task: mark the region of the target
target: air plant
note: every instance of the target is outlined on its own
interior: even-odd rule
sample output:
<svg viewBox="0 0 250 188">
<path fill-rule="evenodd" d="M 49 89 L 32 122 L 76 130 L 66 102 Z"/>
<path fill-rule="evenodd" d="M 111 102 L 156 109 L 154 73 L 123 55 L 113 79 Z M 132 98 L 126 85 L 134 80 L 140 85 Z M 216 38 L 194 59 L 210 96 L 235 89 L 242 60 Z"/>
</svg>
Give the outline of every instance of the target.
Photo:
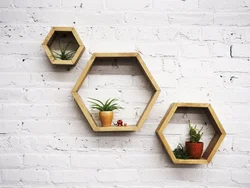
<svg viewBox="0 0 250 188">
<path fill-rule="evenodd" d="M 70 44 L 74 43 L 72 42 L 65 43 L 67 44 L 63 47 L 62 48 L 61 43 L 59 39 L 59 44 L 60 52 L 57 52 L 53 50 L 52 53 L 53 51 L 53 55 L 55 59 L 66 60 L 71 60 L 75 54 L 76 52 L 76 50 L 67 50 L 70 45 Z"/>
</svg>

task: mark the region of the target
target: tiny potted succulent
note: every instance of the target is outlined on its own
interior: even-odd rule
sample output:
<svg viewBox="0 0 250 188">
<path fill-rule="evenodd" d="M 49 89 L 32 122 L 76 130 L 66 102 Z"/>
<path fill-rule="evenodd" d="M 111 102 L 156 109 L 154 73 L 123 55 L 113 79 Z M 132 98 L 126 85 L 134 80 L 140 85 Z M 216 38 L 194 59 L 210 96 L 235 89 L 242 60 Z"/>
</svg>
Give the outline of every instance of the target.
<svg viewBox="0 0 250 188">
<path fill-rule="evenodd" d="M 93 109 L 96 109 L 100 111 L 99 114 L 100 120 L 101 122 L 104 127 L 107 127 L 111 126 L 113 119 L 113 110 L 115 110 L 124 109 L 121 107 L 116 103 L 117 99 L 109 99 L 104 102 L 101 101 L 97 99 L 93 98 L 88 98 L 92 101 L 88 101 L 92 104 L 91 105 L 90 107 Z"/>
<path fill-rule="evenodd" d="M 188 159 L 189 157 L 188 153 L 186 152 L 182 144 L 180 142 L 177 147 L 177 148 L 174 149 L 173 152 L 176 158 L 179 159 Z"/>
<path fill-rule="evenodd" d="M 196 124 L 193 128 L 191 125 L 190 120 L 189 121 L 189 129 L 190 141 L 188 141 L 185 143 L 187 152 L 190 157 L 190 158 L 197 159 L 201 158 L 201 157 L 203 150 L 203 142 L 199 142 L 203 134 L 201 132 L 203 128 L 203 127 L 199 130 L 196 129 Z"/>
</svg>

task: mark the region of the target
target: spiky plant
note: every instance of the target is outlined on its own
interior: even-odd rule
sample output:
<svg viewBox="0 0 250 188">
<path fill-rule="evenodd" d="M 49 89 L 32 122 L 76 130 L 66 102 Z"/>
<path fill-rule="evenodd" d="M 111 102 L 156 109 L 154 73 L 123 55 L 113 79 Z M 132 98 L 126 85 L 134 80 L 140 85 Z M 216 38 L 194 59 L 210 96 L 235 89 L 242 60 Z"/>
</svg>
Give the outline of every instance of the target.
<svg viewBox="0 0 250 188">
<path fill-rule="evenodd" d="M 189 156 L 185 150 L 181 143 L 179 143 L 177 147 L 177 148 L 174 149 L 173 152 L 176 158 L 179 159 L 188 159 L 189 157 Z"/>
<path fill-rule="evenodd" d="M 123 109 L 122 107 L 118 105 L 119 104 L 115 102 L 119 100 L 117 99 L 110 99 L 110 98 L 104 102 L 101 101 L 97 99 L 93 98 L 88 98 L 92 101 L 87 101 L 91 103 L 91 106 L 89 106 L 93 109 L 96 109 L 100 111 L 111 111 L 116 110 Z"/>
<path fill-rule="evenodd" d="M 74 42 L 69 42 L 63 47 L 62 48 L 61 43 L 59 39 L 59 47 L 60 51 L 59 53 L 53 50 L 52 53 L 53 51 L 53 55 L 55 59 L 66 60 L 71 60 L 75 54 L 76 52 L 76 50 L 67 50 L 70 45 L 71 44 Z"/>
<path fill-rule="evenodd" d="M 203 128 L 203 126 L 200 130 L 196 129 L 196 124 L 193 128 L 189 119 L 188 123 L 189 121 L 189 128 L 190 128 L 189 132 L 190 138 L 190 142 L 195 143 L 199 142 L 199 141 L 201 138 L 203 134 L 202 132 L 201 134 L 201 132 Z"/>
</svg>

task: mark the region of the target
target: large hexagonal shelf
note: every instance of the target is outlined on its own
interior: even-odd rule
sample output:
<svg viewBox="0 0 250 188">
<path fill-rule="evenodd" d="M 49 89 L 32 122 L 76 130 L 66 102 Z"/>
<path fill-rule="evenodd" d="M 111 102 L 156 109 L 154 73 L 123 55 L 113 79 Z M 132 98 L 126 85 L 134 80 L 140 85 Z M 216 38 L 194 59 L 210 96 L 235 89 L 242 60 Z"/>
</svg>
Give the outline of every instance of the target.
<svg viewBox="0 0 250 188">
<path fill-rule="evenodd" d="M 82 73 L 76 83 L 72 91 L 72 94 L 75 100 L 79 106 L 81 110 L 85 116 L 91 127 L 94 131 L 135 131 L 139 130 L 142 126 L 148 115 L 160 92 L 160 90 L 157 84 L 143 61 L 141 57 L 138 53 L 94 53 L 84 69 Z M 90 71 L 93 65 L 97 59 L 104 59 L 113 58 L 117 59 L 122 58 L 132 58 L 139 64 L 138 66 L 142 71 L 144 76 L 151 87 L 153 91 L 153 93 L 142 114 L 139 118 L 136 124 L 137 125 L 129 125 L 120 127 L 116 126 L 106 127 L 98 126 L 87 108 L 78 92 L 80 88 Z"/>
<path fill-rule="evenodd" d="M 156 128 L 156 132 L 165 148 L 174 164 L 208 164 L 212 159 L 218 149 L 226 134 L 224 129 L 220 122 L 211 105 L 206 103 L 173 103 L 168 110 L 161 121 L 157 129 Z M 205 150 L 201 158 L 202 159 L 177 159 L 174 154 L 166 138 L 163 133 L 178 108 L 193 108 L 204 109 L 206 114 L 212 125 L 215 131 L 215 133 L 212 139 Z"/>
<path fill-rule="evenodd" d="M 49 59 L 52 64 L 59 65 L 75 65 L 78 61 L 85 49 L 85 47 L 83 44 L 76 31 L 73 27 L 52 27 L 50 31 L 43 42 L 42 45 L 45 51 L 45 52 Z M 55 58 L 52 51 L 60 50 L 59 46 L 64 42 L 67 44 L 64 46 L 69 46 L 68 43 L 74 44 L 74 48 L 73 49 L 69 49 L 70 51 L 74 49 L 75 53 L 71 59 L 67 60 L 63 60 Z M 57 46 L 57 50 L 56 48 L 53 50 L 52 47 L 54 47 Z M 61 38 L 64 41 L 60 43 Z M 59 44 L 57 45 L 54 44 Z"/>
</svg>

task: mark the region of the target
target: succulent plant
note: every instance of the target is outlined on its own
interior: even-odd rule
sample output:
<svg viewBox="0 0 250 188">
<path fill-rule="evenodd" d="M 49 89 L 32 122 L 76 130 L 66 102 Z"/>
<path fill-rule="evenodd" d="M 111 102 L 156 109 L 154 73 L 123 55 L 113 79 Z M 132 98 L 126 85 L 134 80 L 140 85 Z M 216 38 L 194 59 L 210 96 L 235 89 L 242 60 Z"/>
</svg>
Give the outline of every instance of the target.
<svg viewBox="0 0 250 188">
<path fill-rule="evenodd" d="M 189 119 L 188 123 L 189 121 L 189 130 L 190 128 L 189 132 L 190 138 L 190 142 L 195 143 L 199 142 L 199 141 L 201 138 L 203 134 L 202 132 L 201 134 L 201 132 L 203 128 L 203 126 L 200 130 L 196 129 L 196 124 L 193 128 Z"/>
<path fill-rule="evenodd" d="M 174 154 L 177 159 L 188 159 L 189 157 L 189 156 L 185 150 L 181 143 L 178 144 L 178 145 L 173 151 Z"/>
<path fill-rule="evenodd" d="M 92 101 L 88 101 L 92 104 L 91 105 L 90 107 L 93 109 L 96 109 L 100 111 L 111 111 L 115 110 L 124 109 L 116 103 L 117 99 L 113 98 L 115 99 L 110 99 L 110 98 L 104 102 L 101 101 L 97 99 L 93 98 L 88 98 Z"/>
</svg>

